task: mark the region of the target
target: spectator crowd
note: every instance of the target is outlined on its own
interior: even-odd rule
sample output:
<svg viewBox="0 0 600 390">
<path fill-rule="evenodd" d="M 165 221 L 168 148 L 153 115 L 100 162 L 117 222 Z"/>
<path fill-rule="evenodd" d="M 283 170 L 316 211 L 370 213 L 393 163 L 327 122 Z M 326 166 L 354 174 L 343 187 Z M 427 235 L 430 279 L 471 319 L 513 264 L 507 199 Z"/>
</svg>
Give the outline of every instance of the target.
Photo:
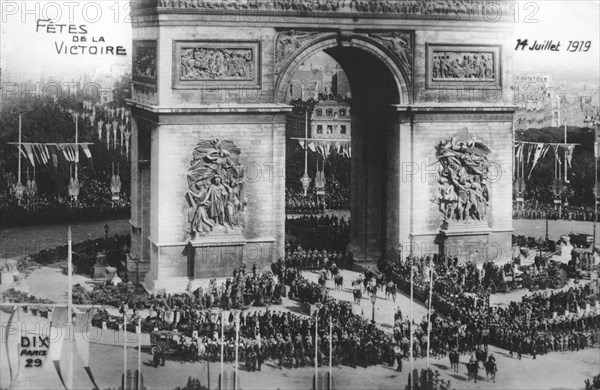
<svg viewBox="0 0 600 390">
<path fill-rule="evenodd" d="M 559 219 L 566 220 L 589 221 L 595 221 L 595 212 L 594 207 L 588 206 L 583 206 L 563 205 L 560 208 L 553 204 L 544 203 L 534 200 L 526 200 L 523 202 L 513 202 L 513 219 L 548 219 L 555 220 Z"/>
</svg>

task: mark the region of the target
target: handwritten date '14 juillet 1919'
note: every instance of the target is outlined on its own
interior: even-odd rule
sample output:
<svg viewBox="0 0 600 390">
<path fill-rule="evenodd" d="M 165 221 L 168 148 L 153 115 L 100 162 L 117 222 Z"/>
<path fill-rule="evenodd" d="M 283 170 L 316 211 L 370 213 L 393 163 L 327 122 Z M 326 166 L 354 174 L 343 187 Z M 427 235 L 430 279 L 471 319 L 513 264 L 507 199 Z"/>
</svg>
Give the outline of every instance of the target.
<svg viewBox="0 0 600 390">
<path fill-rule="evenodd" d="M 547 40 L 541 41 L 535 40 L 531 45 L 528 39 L 517 39 L 517 43 L 515 47 L 515 51 L 519 50 L 523 50 L 527 49 L 533 51 L 561 51 L 561 41 Z M 587 52 L 591 47 L 591 41 L 568 41 L 566 51 L 571 52 Z"/>
</svg>

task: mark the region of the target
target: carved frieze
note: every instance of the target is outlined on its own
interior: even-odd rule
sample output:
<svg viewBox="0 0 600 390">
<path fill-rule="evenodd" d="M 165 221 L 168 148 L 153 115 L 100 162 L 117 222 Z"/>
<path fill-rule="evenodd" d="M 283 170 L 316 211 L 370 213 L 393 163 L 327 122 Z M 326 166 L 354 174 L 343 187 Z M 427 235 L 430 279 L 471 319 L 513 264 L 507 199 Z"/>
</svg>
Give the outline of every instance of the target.
<svg viewBox="0 0 600 390">
<path fill-rule="evenodd" d="M 137 9 L 153 8 L 166 9 L 184 9 L 189 12 L 195 10 L 214 11 L 235 11 L 244 10 L 248 12 L 256 11 L 262 13 L 266 11 L 279 12 L 296 12 L 351 13 L 403 15 L 435 15 L 446 16 L 450 19 L 456 20 L 456 15 L 462 15 L 470 19 L 475 16 L 481 17 L 485 15 L 494 20 L 499 12 L 504 15 L 508 15 L 508 2 L 504 0 L 499 0 L 495 2 L 471 0 L 380 0 L 323 0 L 319 1 L 311 0 L 160 0 L 156 2 L 142 0 Z"/>
<path fill-rule="evenodd" d="M 427 88 L 448 88 L 453 86 L 458 89 L 462 87 L 501 88 L 501 64 L 501 46 L 485 45 L 449 45 L 427 44 L 426 84 Z"/>
<path fill-rule="evenodd" d="M 412 35 L 408 32 L 386 32 L 384 33 L 373 33 L 369 34 L 370 37 L 378 41 L 390 51 L 392 55 L 396 57 L 397 60 L 400 64 L 403 71 L 407 77 L 411 77 L 412 75 L 413 54 Z"/>
<path fill-rule="evenodd" d="M 486 220 L 487 210 L 489 203 L 488 178 L 489 170 L 488 156 L 490 149 L 482 142 L 467 132 L 456 134 L 451 139 L 442 141 L 436 146 L 436 157 L 439 164 L 438 173 L 438 189 L 433 202 L 438 204 L 446 226 L 455 223 L 462 223 L 472 221 L 481 222 Z"/>
<path fill-rule="evenodd" d="M 240 151 L 232 141 L 226 140 L 213 139 L 200 141 L 194 149 L 187 174 L 188 188 L 185 196 L 188 205 L 187 214 L 188 238 L 193 239 L 198 236 L 214 233 L 218 234 L 238 232 L 245 226 L 245 208 L 247 201 L 244 196 L 243 186 L 244 180 L 244 170 L 239 161 Z"/>
<path fill-rule="evenodd" d="M 212 85 L 219 88 L 260 88 L 260 42 L 246 42 L 184 41 L 176 41 L 174 45 L 174 73 L 173 87 L 177 89 L 210 87 Z"/>
<path fill-rule="evenodd" d="M 157 73 L 157 45 L 155 40 L 133 40 L 133 52 L 132 56 L 133 60 L 133 67 L 132 78 L 134 82 L 140 82 L 142 83 L 156 85 Z"/>
<path fill-rule="evenodd" d="M 298 30 L 285 30 L 287 31 L 282 31 L 277 34 L 275 46 L 275 73 L 279 74 L 284 64 L 298 51 L 319 35 L 318 33 Z"/>
</svg>

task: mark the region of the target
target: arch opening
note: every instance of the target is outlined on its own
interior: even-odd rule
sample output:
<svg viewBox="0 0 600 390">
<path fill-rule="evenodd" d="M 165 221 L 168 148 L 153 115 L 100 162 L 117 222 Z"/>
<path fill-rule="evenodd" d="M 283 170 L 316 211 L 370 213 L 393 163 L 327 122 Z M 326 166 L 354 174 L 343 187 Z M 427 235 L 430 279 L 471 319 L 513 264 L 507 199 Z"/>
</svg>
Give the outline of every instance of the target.
<svg viewBox="0 0 600 390">
<path fill-rule="evenodd" d="M 335 137 L 329 137 L 326 124 L 318 125 L 322 118 L 327 119 L 329 109 L 339 103 L 347 104 L 350 122 L 348 134 L 351 158 L 347 159 L 349 204 L 351 227 L 348 245 L 343 249 L 352 252 L 356 261 L 375 261 L 386 253 L 385 248 L 395 244 L 390 243 L 389 218 L 390 213 L 398 213 L 389 195 L 398 191 L 392 187 L 397 184 L 389 180 L 395 168 L 389 166 L 389 153 L 398 153 L 397 134 L 397 115 L 393 105 L 404 101 L 398 80 L 402 77 L 399 73 L 393 74 L 388 63 L 374 52 L 360 47 L 346 47 L 324 43 L 321 50 L 307 49 L 311 54 L 296 57 L 301 59 L 288 65 L 288 73 L 281 76 L 287 84 L 285 102 L 290 103 L 295 107 L 311 98 L 318 97 L 318 102 L 308 116 L 308 138 L 314 138 L 314 143 L 331 138 L 340 139 L 334 130 Z M 300 180 L 304 170 L 304 150 L 297 139 L 304 137 L 305 130 L 303 126 L 304 120 L 297 110 L 288 116 L 287 131 L 286 166 L 296 169 L 287 169 L 286 178 L 287 196 L 294 189 L 301 192 Z M 332 84 L 326 91 L 326 79 L 320 85 L 320 91 L 315 92 L 313 80 L 307 80 L 306 69 L 314 57 L 323 56 L 323 52 L 338 66 L 347 81 L 348 95 L 338 86 Z M 324 157 L 308 148 L 308 176 L 312 179 L 308 192 L 309 198 L 313 192 L 317 170 L 315 160 L 325 164 L 326 175 L 340 172 L 327 172 L 329 158 L 340 164 L 335 152 Z M 322 69 L 313 65 L 311 70 L 318 78 Z M 332 190 L 326 186 L 326 191 Z"/>
</svg>

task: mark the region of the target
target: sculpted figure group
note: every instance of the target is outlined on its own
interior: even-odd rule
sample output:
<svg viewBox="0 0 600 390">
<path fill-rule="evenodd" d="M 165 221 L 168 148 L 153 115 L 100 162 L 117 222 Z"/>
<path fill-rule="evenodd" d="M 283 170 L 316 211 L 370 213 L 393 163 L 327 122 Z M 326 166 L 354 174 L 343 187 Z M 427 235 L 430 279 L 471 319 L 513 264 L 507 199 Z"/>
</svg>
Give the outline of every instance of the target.
<svg viewBox="0 0 600 390">
<path fill-rule="evenodd" d="M 478 79 L 487 80 L 494 79 L 495 77 L 493 65 L 492 54 L 470 53 L 455 52 L 453 53 L 437 53 L 433 57 L 433 64 L 432 73 L 433 79 L 470 79 L 474 78 Z"/>
<path fill-rule="evenodd" d="M 225 233 L 243 228 L 245 224 L 245 216 L 244 209 L 247 201 L 243 196 L 244 171 L 239 163 L 240 150 L 230 141 L 214 139 L 199 142 L 194 150 L 188 173 L 188 190 L 186 196 L 188 207 L 187 211 L 188 235 L 192 238 L 198 235 L 203 235 L 215 231 Z"/>
<path fill-rule="evenodd" d="M 461 140 L 454 137 L 449 140 L 440 142 L 436 149 L 436 156 L 440 166 L 438 173 L 439 177 L 438 181 L 439 185 L 434 202 L 439 204 L 439 208 L 444 217 L 444 222 L 473 220 L 480 221 L 485 220 L 489 199 L 489 194 L 487 184 L 489 167 L 487 156 L 490 151 L 484 144 L 473 138 L 469 140 Z"/>
<path fill-rule="evenodd" d="M 252 79 L 254 74 L 253 54 L 251 49 L 232 49 L 210 48 L 183 48 L 181 56 L 181 80 L 243 80 Z"/>
</svg>

